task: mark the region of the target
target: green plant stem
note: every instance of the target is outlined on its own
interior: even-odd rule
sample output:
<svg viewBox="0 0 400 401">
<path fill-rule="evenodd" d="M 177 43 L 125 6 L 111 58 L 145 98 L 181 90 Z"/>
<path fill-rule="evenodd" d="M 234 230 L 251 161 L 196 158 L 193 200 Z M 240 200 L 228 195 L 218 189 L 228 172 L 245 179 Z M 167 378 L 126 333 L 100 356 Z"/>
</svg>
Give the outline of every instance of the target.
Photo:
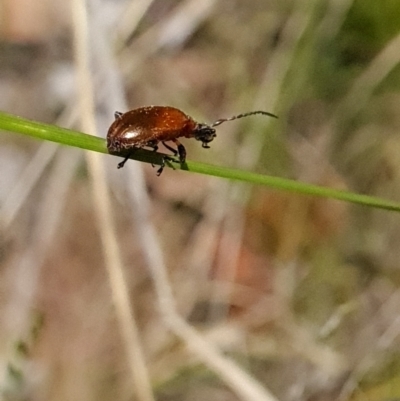
<svg viewBox="0 0 400 401">
<path fill-rule="evenodd" d="M 372 196 L 354 193 L 295 181 L 288 179 L 257 174 L 245 171 L 194 162 L 187 162 L 183 165 L 176 161 L 168 161 L 167 166 L 175 168 L 208 175 L 270 187 L 276 189 L 288 191 L 304 195 L 308 195 L 340 200 L 371 207 L 395 211 L 400 211 L 400 203 Z M 105 140 L 101 138 L 57 126 L 36 122 L 0 112 L 0 129 L 6 131 L 27 135 L 38 139 L 51 141 L 62 144 L 102 153 L 108 153 Z M 163 154 L 140 149 L 131 155 L 131 159 L 158 165 L 162 164 Z"/>
</svg>

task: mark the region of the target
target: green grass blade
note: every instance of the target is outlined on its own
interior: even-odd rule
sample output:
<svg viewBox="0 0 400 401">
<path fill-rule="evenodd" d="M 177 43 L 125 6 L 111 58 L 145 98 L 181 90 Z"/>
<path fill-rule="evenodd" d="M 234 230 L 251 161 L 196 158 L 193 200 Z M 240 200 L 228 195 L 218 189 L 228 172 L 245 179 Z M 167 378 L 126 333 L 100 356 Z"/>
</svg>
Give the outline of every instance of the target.
<svg viewBox="0 0 400 401">
<path fill-rule="evenodd" d="M 104 153 L 108 153 L 103 139 L 90 135 L 64 128 L 52 125 L 37 122 L 29 120 L 12 115 L 0 112 L 0 129 L 6 131 L 18 133 L 30 136 L 37 139 L 46 140 L 66 145 L 99 152 Z"/>
<path fill-rule="evenodd" d="M 400 211 L 400 203 L 372 196 L 354 193 L 348 191 L 329 188 L 295 181 L 288 179 L 257 174 L 249 172 L 195 162 L 188 162 L 181 166 L 176 162 L 168 162 L 167 164 L 175 168 L 218 177 L 260 185 L 267 186 L 276 189 L 288 191 L 304 195 L 308 195 L 340 200 L 371 207 L 395 211 Z M 1 112 L 0 113 L 0 129 L 3 130 L 27 135 L 38 139 L 51 141 L 65 145 L 71 146 L 102 153 L 108 153 L 104 139 L 90 135 L 52 125 L 32 121 Z M 144 150 L 139 150 L 132 155 L 132 159 L 153 164 L 160 165 L 162 161 L 162 154 Z"/>
</svg>

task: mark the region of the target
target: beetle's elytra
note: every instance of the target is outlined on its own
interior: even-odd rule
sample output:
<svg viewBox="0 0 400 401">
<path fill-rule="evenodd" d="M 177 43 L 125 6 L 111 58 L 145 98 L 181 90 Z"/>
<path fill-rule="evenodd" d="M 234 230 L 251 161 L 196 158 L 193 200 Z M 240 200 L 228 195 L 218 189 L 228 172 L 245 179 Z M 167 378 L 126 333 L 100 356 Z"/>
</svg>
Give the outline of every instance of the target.
<svg viewBox="0 0 400 401">
<path fill-rule="evenodd" d="M 177 138 L 183 137 L 188 138 L 194 138 L 202 143 L 202 147 L 209 148 L 208 144 L 216 137 L 215 127 L 225 122 L 256 114 L 261 114 L 277 118 L 277 116 L 271 113 L 263 111 L 255 111 L 242 114 L 228 118 L 218 120 L 210 125 L 199 123 L 197 122 L 180 110 L 173 107 L 165 106 L 149 106 L 135 109 L 125 113 L 115 112 L 115 120 L 111 125 L 108 131 L 107 138 L 107 147 L 110 153 L 125 155 L 124 160 L 118 164 L 118 168 L 122 168 L 133 152 L 137 149 L 147 147 L 157 151 L 160 142 L 175 155 L 179 155 L 179 160 L 181 164 L 185 162 L 186 158 L 186 151 L 184 147 Z M 157 176 L 162 173 L 165 163 L 157 170 Z M 177 146 L 176 150 L 165 142 L 172 142 Z"/>
</svg>

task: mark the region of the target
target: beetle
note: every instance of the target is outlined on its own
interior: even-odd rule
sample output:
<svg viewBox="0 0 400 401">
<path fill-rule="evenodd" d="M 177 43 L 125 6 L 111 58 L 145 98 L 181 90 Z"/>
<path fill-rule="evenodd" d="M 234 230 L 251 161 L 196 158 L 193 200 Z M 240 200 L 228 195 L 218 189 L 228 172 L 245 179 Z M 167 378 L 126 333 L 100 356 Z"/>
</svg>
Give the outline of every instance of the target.
<svg viewBox="0 0 400 401">
<path fill-rule="evenodd" d="M 179 109 L 168 106 L 148 106 L 131 110 L 125 113 L 115 112 L 115 119 L 108 130 L 107 137 L 107 146 L 109 153 L 117 154 L 124 156 L 124 160 L 118 164 L 118 168 L 122 168 L 133 152 L 138 149 L 146 147 L 157 151 L 160 142 L 169 150 L 173 153 L 174 156 L 178 155 L 181 164 L 185 163 L 186 157 L 186 149 L 177 138 L 183 137 L 188 138 L 194 138 L 202 143 L 202 148 L 209 148 L 209 144 L 216 136 L 216 132 L 215 127 L 225 122 L 245 117 L 256 114 L 261 114 L 276 118 L 278 117 L 271 113 L 264 111 L 254 111 L 237 115 L 232 117 L 218 120 L 210 125 L 202 123 L 199 123 Z M 165 161 L 169 159 L 168 156 L 164 156 L 160 167 L 157 172 L 158 177 L 161 174 L 165 166 Z M 171 142 L 177 145 L 175 149 L 165 142 Z"/>
</svg>

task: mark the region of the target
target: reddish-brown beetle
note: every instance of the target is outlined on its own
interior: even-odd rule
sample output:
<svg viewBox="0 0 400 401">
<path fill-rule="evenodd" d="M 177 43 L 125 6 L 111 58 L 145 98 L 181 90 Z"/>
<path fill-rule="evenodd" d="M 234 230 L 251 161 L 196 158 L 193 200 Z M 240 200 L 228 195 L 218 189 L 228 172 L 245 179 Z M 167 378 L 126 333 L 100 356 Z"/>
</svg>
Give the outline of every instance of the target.
<svg viewBox="0 0 400 401">
<path fill-rule="evenodd" d="M 212 141 L 216 136 L 216 132 L 214 128 L 224 122 L 233 120 L 256 114 L 261 114 L 277 118 L 277 116 L 271 113 L 263 111 L 255 111 L 242 114 L 228 118 L 218 120 L 210 125 L 198 123 L 189 116 L 178 109 L 166 106 L 149 106 L 132 110 L 125 113 L 115 112 L 115 120 L 110 127 L 107 136 L 107 147 L 110 153 L 119 154 L 125 156 L 124 160 L 118 164 L 118 168 L 122 168 L 133 152 L 137 149 L 148 147 L 157 152 L 159 141 L 175 155 L 179 155 L 179 160 L 182 165 L 186 159 L 186 152 L 185 148 L 178 140 L 179 137 L 194 138 L 202 143 L 202 148 L 209 148 L 208 143 Z M 157 172 L 157 176 L 161 174 L 165 165 L 165 157 L 162 164 Z M 177 150 L 165 143 L 171 141 L 177 146 Z"/>
</svg>

